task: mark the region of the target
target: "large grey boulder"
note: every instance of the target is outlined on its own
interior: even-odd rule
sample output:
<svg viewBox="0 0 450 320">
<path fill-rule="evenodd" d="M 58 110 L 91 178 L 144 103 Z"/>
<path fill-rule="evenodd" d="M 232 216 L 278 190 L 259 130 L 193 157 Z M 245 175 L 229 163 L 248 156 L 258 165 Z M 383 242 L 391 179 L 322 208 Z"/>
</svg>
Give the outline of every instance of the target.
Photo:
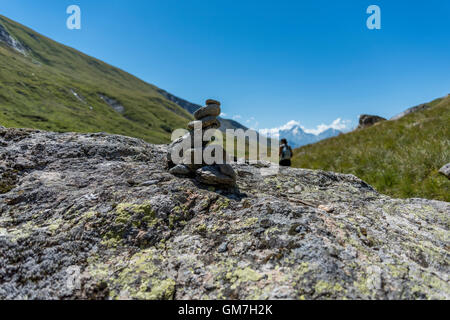
<svg viewBox="0 0 450 320">
<path fill-rule="evenodd" d="M 320 171 L 286 168 L 263 175 L 261 167 L 234 163 L 233 168 L 237 175 L 237 188 L 206 188 L 194 178 L 183 178 L 172 175 L 166 169 L 167 146 L 152 145 L 137 139 L 105 134 L 56 133 L 21 129 L 0 129 L 0 175 L 8 177 L 8 186 L 0 192 L 0 300 L 7 299 L 450 299 L 448 238 L 450 203 L 420 199 L 394 199 L 379 193 L 355 176 Z M 16 166 L 18 160 L 27 166 Z"/>
</svg>

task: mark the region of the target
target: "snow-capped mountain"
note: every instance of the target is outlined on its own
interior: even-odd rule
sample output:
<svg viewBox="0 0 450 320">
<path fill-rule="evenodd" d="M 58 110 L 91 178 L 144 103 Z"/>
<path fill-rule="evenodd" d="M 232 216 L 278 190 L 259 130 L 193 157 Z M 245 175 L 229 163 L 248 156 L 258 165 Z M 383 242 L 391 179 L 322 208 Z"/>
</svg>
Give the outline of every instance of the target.
<svg viewBox="0 0 450 320">
<path fill-rule="evenodd" d="M 279 133 L 279 137 L 280 139 L 284 138 L 287 139 L 288 143 L 291 147 L 296 148 L 309 144 L 315 143 L 319 141 L 339 135 L 341 131 L 331 128 L 324 131 L 318 134 L 308 133 L 303 130 L 299 125 L 293 125 L 290 129 L 280 130 Z"/>
<path fill-rule="evenodd" d="M 342 131 L 335 129 L 331 128 L 324 131 L 317 135 L 317 136 L 319 139 L 318 141 L 326 139 L 337 136 L 342 133 Z"/>
</svg>

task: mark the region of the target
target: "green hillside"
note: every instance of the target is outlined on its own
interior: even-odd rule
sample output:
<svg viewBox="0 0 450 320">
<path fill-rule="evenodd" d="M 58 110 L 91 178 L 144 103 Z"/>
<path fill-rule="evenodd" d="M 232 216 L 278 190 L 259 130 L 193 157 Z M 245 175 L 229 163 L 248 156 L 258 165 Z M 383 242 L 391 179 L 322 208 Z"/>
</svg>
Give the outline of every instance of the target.
<svg viewBox="0 0 450 320">
<path fill-rule="evenodd" d="M 372 127 L 355 131 L 311 145 L 305 146 L 294 151 L 293 166 L 354 174 L 374 186 L 379 192 L 402 198 L 418 197 L 441 200 L 450 201 L 450 181 L 438 173 L 439 169 L 450 161 L 450 96 L 429 103 L 430 108 L 426 110 L 409 114 L 399 120 L 382 122 Z"/>
<path fill-rule="evenodd" d="M 165 143 L 169 141 L 171 131 L 176 128 L 184 128 L 192 116 L 185 110 L 159 93 L 159 89 L 121 70 L 66 46 L 62 45 L 0 15 L 0 30 L 5 37 L 5 32 L 20 43 L 26 49 L 23 55 L 5 41 L 0 41 L 0 125 L 8 127 L 26 127 L 57 131 L 94 132 L 102 131 L 141 138 L 153 143 Z M 121 107 L 115 109 L 104 100 L 112 101 Z"/>
</svg>

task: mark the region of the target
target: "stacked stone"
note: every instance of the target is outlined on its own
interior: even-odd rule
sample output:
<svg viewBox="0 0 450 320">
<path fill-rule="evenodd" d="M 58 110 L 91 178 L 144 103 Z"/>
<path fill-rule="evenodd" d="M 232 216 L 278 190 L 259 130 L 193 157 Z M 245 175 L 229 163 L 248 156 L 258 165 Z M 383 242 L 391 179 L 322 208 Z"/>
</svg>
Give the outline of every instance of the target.
<svg viewBox="0 0 450 320">
<path fill-rule="evenodd" d="M 169 146 L 168 155 L 169 167 L 172 168 L 168 171 L 174 175 L 191 176 L 195 175 L 198 181 L 204 184 L 218 186 L 234 186 L 236 182 L 236 175 L 232 167 L 228 162 L 228 157 L 222 147 L 218 145 L 209 145 L 210 141 L 204 141 L 203 136 L 206 131 L 210 129 L 217 129 L 221 126 L 217 118 L 221 112 L 220 102 L 215 100 L 206 100 L 206 106 L 199 109 L 194 113 L 195 120 L 188 124 L 189 132 L 184 136 L 176 140 Z M 203 154 L 209 147 L 208 153 L 220 152 L 224 154 L 223 163 L 215 163 L 211 165 L 207 165 L 203 160 Z M 181 149 L 182 143 L 191 147 L 183 154 L 181 154 L 181 163 L 174 164 L 171 157 L 172 151 L 176 148 Z M 196 149 L 194 145 L 194 136 L 199 127 L 203 132 L 201 150 Z M 202 164 L 195 164 L 194 158 L 197 151 L 202 157 Z"/>
</svg>

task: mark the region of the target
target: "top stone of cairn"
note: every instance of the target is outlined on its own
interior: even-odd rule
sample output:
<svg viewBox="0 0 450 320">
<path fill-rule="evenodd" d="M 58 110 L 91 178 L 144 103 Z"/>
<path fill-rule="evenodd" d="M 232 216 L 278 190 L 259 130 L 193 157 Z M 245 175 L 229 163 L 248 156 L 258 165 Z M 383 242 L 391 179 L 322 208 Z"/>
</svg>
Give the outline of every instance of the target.
<svg viewBox="0 0 450 320">
<path fill-rule="evenodd" d="M 196 120 L 200 120 L 205 118 L 208 117 L 215 117 L 219 116 L 221 112 L 220 103 L 220 102 L 213 100 L 207 100 L 206 102 L 206 106 L 199 109 L 194 113 L 194 117 Z"/>
</svg>

